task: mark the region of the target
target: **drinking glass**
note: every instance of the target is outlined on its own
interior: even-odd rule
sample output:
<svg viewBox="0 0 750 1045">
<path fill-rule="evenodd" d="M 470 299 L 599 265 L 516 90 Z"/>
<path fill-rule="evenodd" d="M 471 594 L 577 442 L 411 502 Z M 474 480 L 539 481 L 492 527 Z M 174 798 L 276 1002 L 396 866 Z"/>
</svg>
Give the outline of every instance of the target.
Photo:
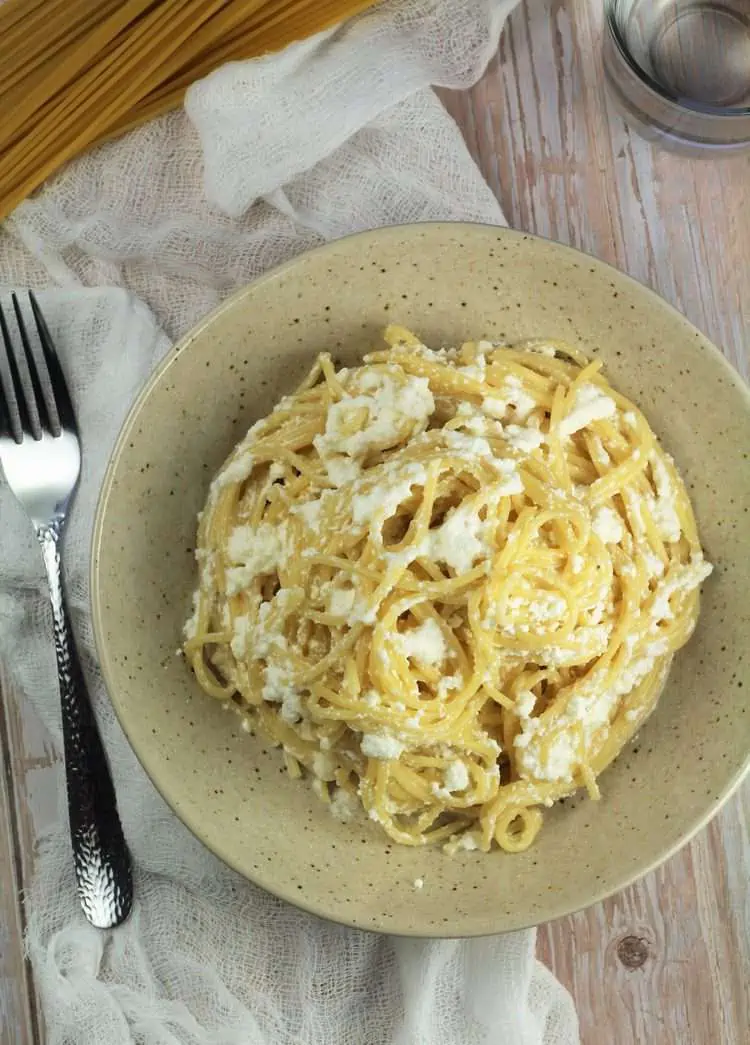
<svg viewBox="0 0 750 1045">
<path fill-rule="evenodd" d="M 645 137 L 685 152 L 741 151 L 750 148 L 750 0 L 605 0 L 604 63 L 608 84 L 625 118 Z"/>
</svg>

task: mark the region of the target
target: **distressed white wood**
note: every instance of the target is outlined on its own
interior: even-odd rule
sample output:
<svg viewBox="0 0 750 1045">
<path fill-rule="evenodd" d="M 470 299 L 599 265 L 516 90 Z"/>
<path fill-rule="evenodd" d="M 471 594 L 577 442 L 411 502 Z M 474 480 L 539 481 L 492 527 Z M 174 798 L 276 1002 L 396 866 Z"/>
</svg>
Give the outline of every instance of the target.
<svg viewBox="0 0 750 1045">
<path fill-rule="evenodd" d="M 750 341 L 750 158 L 694 161 L 656 149 L 629 132 L 606 96 L 600 59 L 602 0 L 530 0 L 513 13 L 496 58 L 484 79 L 469 93 L 445 95 L 446 104 L 465 132 L 470 149 L 499 198 L 510 224 L 575 246 L 609 262 L 655 289 L 709 336 L 747 379 Z M 539 929 L 539 954 L 572 992 L 579 1012 L 583 1045 L 746 1045 L 750 1038 L 750 783 L 694 841 L 657 872 L 603 904 Z"/>
<path fill-rule="evenodd" d="M 0 791 L 0 1042 L 5 1045 L 42 1045 L 41 1014 L 29 966 L 24 960 L 23 945 L 24 913 L 20 894 L 30 885 L 36 843 L 57 816 L 57 790 L 59 778 L 54 771 L 55 756 L 46 730 L 32 706 L 18 699 L 5 671 L 0 670 L 0 754 L 4 771 Z M 50 693 L 50 700 L 57 700 L 56 694 Z"/>
<path fill-rule="evenodd" d="M 18 900 L 20 881 L 17 864 L 17 838 L 12 781 L 6 767 L 0 778 L 0 1041 L 23 1042 L 31 1041 L 31 1028 L 29 1018 L 29 984 L 23 962 L 21 935 L 22 931 L 22 915 Z M 4 743 L 3 751 L 9 746 Z"/>
<path fill-rule="evenodd" d="M 653 287 L 710 337 L 747 378 L 750 335 L 750 159 L 695 162 L 656 150 L 629 132 L 606 98 L 599 56 L 602 0 L 529 0 L 513 14 L 496 59 L 481 82 L 470 92 L 443 96 L 512 225 L 572 244 L 608 261 Z M 603 904 L 539 929 L 539 954 L 573 993 L 579 1014 L 584 1045 L 745 1045 L 750 1039 L 750 783 L 694 842 L 657 872 Z M 0 1041 L 6 1045 L 41 1045 L 38 1008 L 23 960 L 18 890 L 30 880 L 35 842 L 58 809 L 49 746 L 33 711 L 17 704 L 6 686 L 0 712 L 4 772 L 0 780 Z"/>
</svg>

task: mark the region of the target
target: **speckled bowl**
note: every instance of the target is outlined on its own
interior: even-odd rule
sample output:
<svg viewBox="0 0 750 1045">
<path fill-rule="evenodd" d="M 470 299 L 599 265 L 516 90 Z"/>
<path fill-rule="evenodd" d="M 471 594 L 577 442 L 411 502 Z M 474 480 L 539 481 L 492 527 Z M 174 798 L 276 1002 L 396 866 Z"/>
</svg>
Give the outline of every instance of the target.
<svg viewBox="0 0 750 1045">
<path fill-rule="evenodd" d="M 291 262 L 233 296 L 176 347 L 142 392 L 119 438 L 101 495 L 93 541 L 92 592 L 98 653 L 116 712 L 144 767 L 175 812 L 216 854 L 252 881 L 319 915 L 366 929 L 423 936 L 468 936 L 512 930 L 560 916 L 605 897 L 657 865 L 702 827 L 737 785 L 748 764 L 750 741 L 748 638 L 750 634 L 750 395 L 733 370 L 697 330 L 650 291 L 596 260 L 556 244 L 500 228 L 437 224 L 381 230 L 333 243 Z M 239 730 L 239 720 L 203 695 L 176 651 L 194 583 L 195 520 L 211 476 L 249 425 L 296 385 L 320 349 L 352 364 L 378 341 L 380 329 L 389 321 L 405 322 L 432 345 L 452 344 L 470 337 L 510 340 L 534 335 L 559 336 L 603 357 L 612 383 L 641 405 L 689 484 L 707 554 L 718 569 L 706 584 L 700 623 L 690 644 L 679 654 L 657 711 L 603 779 L 600 803 L 577 797 L 549 810 L 536 845 L 524 854 L 463 852 L 450 859 L 442 851 L 391 846 L 373 823 L 336 823 L 305 783 L 291 780 L 283 770 L 279 753 Z"/>
</svg>

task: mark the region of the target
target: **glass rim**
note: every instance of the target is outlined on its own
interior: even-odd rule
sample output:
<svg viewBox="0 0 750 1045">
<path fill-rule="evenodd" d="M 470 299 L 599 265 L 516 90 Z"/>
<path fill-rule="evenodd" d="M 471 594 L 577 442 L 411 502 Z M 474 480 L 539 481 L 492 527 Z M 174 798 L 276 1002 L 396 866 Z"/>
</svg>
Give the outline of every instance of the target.
<svg viewBox="0 0 750 1045">
<path fill-rule="evenodd" d="M 635 75 L 658 97 L 683 111 L 703 116 L 729 121 L 750 118 L 750 106 L 713 106 L 693 101 L 673 93 L 655 80 L 633 58 L 622 35 L 615 13 L 619 0 L 605 0 L 605 18 L 613 40 L 623 58 Z"/>
</svg>

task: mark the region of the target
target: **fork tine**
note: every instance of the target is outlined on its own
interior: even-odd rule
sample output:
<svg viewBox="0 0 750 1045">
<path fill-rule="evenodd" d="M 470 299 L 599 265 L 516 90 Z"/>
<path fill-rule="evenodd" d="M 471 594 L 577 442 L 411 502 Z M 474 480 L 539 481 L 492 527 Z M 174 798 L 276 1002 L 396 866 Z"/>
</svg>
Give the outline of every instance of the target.
<svg viewBox="0 0 750 1045">
<path fill-rule="evenodd" d="M 15 442 L 19 444 L 23 441 L 24 430 L 30 431 L 30 423 L 26 414 L 25 402 L 19 374 L 4 312 L 0 304 L 0 330 L 5 351 L 9 387 L 4 387 L 5 408 L 9 421 L 10 431 Z"/>
<path fill-rule="evenodd" d="M 26 326 L 17 295 L 13 292 L 12 299 L 16 320 L 20 335 L 31 385 L 34 411 L 29 403 L 29 411 L 33 427 L 35 419 L 39 425 L 39 438 L 44 424 L 44 413 L 49 421 L 48 429 L 51 434 L 60 434 L 54 431 L 54 426 L 47 397 L 43 388 L 36 357 L 31 345 Z M 33 417 L 36 411 L 36 419 Z"/>
<path fill-rule="evenodd" d="M 54 411 L 57 413 L 56 424 L 50 411 L 53 434 L 59 435 L 62 427 L 66 426 L 75 429 L 75 415 L 67 384 L 52 337 L 34 292 L 29 290 L 28 294 L 38 333 L 52 393 Z"/>
<path fill-rule="evenodd" d="M 3 380 L 0 380 L 0 437 L 5 437 L 10 436 L 15 439 L 12 428 L 11 420 L 7 397 L 5 391 Z"/>
</svg>

